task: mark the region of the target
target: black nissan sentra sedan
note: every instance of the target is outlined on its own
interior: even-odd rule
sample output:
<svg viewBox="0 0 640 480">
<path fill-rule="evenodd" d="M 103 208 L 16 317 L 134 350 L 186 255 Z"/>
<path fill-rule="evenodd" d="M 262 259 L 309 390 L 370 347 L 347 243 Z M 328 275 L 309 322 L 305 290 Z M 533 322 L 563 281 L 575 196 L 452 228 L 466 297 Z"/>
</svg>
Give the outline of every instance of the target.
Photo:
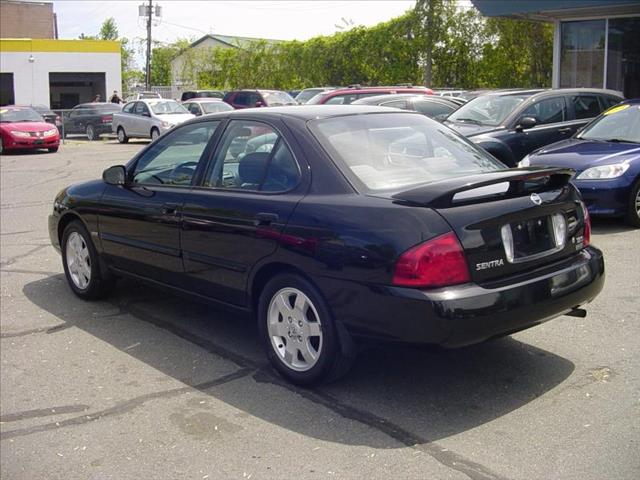
<svg viewBox="0 0 640 480">
<path fill-rule="evenodd" d="M 207 115 L 179 125 L 139 152 L 127 165 L 105 169 L 102 179 L 69 186 L 57 195 L 49 222 L 51 241 L 61 253 L 66 276 L 73 292 L 83 299 L 94 299 L 108 293 L 117 277 L 133 277 L 200 299 L 255 313 L 264 347 L 273 366 L 290 381 L 303 385 L 333 379 L 346 371 L 362 338 L 458 347 L 513 333 L 564 314 L 584 316 L 583 306 L 600 293 L 605 279 L 602 253 L 590 244 L 590 221 L 577 190 L 569 182 L 573 170 L 554 168 L 509 169 L 451 129 L 418 113 L 370 106 L 300 106 L 265 109 L 251 109 Z"/>
</svg>

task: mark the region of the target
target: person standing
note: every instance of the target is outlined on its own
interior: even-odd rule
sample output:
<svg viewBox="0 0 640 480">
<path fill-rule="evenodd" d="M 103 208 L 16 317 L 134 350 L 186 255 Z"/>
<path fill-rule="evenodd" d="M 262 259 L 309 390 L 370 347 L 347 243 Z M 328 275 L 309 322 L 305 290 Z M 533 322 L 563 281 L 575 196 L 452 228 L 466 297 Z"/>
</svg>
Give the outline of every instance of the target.
<svg viewBox="0 0 640 480">
<path fill-rule="evenodd" d="M 101 101 L 101 96 L 102 95 L 98 94 L 94 97 L 93 102 L 94 103 L 102 102 Z"/>
<path fill-rule="evenodd" d="M 113 94 L 110 99 L 110 102 L 113 103 L 118 104 L 122 103 L 122 99 L 118 96 L 118 93 L 116 89 L 115 91 L 114 89 Z"/>
</svg>

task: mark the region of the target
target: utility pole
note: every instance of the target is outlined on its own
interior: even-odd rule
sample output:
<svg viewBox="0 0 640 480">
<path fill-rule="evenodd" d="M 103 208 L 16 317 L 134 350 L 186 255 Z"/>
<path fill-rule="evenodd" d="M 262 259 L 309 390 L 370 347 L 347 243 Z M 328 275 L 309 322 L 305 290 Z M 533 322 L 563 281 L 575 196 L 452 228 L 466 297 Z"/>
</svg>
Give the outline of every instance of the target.
<svg viewBox="0 0 640 480">
<path fill-rule="evenodd" d="M 151 64 L 151 40 L 152 20 L 153 8 L 152 4 L 152 0 L 149 0 L 149 4 L 147 8 L 147 42 L 146 65 L 145 90 L 150 90 L 151 78 L 150 66 Z"/>
</svg>

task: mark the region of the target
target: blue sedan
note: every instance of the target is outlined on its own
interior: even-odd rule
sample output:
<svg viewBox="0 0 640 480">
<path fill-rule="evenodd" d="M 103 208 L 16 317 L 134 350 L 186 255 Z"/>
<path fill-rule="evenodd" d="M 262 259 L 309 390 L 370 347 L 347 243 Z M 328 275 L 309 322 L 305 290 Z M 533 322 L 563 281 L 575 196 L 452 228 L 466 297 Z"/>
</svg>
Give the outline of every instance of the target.
<svg viewBox="0 0 640 480">
<path fill-rule="evenodd" d="M 622 103 L 606 111 L 572 138 L 546 146 L 531 153 L 518 164 L 522 167 L 544 165 L 560 167 L 569 167 L 576 170 L 573 182 L 579 189 L 591 215 L 624 217 L 631 226 L 640 227 L 640 99 L 634 99 Z"/>
</svg>

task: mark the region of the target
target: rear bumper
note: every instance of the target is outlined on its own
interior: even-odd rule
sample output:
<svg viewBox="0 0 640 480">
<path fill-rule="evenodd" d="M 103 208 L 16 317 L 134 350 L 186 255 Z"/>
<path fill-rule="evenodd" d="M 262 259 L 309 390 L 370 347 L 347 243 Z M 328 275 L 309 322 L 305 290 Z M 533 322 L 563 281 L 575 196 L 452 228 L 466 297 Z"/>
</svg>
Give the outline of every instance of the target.
<svg viewBox="0 0 640 480">
<path fill-rule="evenodd" d="M 597 248 L 589 247 L 570 259 L 562 262 L 557 268 L 530 279 L 494 288 L 488 288 L 473 284 L 468 284 L 430 291 L 394 287 L 348 286 L 340 282 L 319 282 L 328 299 L 334 314 L 353 336 L 423 344 L 436 344 L 448 347 L 457 347 L 481 342 L 493 337 L 505 335 L 534 326 L 566 313 L 579 306 L 589 302 L 597 296 L 604 284 L 604 260 L 601 252 Z"/>
</svg>

